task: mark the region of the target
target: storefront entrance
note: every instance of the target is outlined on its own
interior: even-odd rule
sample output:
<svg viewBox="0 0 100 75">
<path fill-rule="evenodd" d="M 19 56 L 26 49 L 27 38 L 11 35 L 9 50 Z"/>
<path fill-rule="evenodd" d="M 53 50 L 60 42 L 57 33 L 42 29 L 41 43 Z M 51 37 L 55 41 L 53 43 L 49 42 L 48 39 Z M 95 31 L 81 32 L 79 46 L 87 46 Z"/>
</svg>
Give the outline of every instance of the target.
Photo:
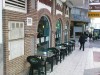
<svg viewBox="0 0 100 75">
<path fill-rule="evenodd" d="M 50 30 L 51 32 L 50 27 L 50 22 L 47 16 L 42 16 L 39 22 L 38 27 L 37 33 L 38 31 L 37 40 L 37 48 L 38 50 L 43 49 L 49 48 L 50 44 Z"/>
</svg>

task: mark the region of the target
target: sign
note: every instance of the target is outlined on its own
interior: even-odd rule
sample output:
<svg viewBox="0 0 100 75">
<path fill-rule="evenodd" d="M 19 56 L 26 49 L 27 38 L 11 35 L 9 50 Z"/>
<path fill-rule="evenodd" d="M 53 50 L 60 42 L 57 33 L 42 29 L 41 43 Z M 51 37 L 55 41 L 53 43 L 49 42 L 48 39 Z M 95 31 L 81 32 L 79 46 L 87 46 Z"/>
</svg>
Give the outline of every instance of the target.
<svg viewBox="0 0 100 75">
<path fill-rule="evenodd" d="M 89 3 L 99 3 L 100 1 L 100 0 L 89 0 Z"/>
<path fill-rule="evenodd" d="M 27 26 L 32 26 L 32 18 L 31 17 L 27 17 Z"/>
<path fill-rule="evenodd" d="M 88 12 L 88 17 L 95 18 L 96 17 L 100 17 L 100 12 Z"/>
<path fill-rule="evenodd" d="M 100 5 L 89 5 L 89 10 L 100 10 Z"/>
</svg>

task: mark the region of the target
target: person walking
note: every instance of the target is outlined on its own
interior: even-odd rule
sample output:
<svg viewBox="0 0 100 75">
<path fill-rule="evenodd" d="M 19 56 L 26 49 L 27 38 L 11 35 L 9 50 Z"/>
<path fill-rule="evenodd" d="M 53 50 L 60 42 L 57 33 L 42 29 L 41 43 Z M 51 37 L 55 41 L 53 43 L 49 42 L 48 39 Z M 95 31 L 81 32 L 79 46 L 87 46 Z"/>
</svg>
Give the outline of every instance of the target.
<svg viewBox="0 0 100 75">
<path fill-rule="evenodd" d="M 80 51 L 83 46 L 83 52 L 84 50 L 84 46 L 86 39 L 86 35 L 85 37 L 84 33 L 82 33 L 79 38 L 80 47 Z"/>
</svg>

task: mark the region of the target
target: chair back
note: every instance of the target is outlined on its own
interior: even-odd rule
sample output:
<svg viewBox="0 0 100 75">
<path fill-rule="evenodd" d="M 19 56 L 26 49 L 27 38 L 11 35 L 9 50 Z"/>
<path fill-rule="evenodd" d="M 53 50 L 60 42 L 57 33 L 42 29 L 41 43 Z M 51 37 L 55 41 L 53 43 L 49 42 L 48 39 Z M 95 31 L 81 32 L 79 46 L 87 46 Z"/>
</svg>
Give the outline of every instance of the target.
<svg viewBox="0 0 100 75">
<path fill-rule="evenodd" d="M 30 64 L 32 66 L 35 68 L 37 68 L 41 66 L 42 64 L 42 60 L 36 56 L 29 56 L 28 55 L 27 60 Z"/>
</svg>

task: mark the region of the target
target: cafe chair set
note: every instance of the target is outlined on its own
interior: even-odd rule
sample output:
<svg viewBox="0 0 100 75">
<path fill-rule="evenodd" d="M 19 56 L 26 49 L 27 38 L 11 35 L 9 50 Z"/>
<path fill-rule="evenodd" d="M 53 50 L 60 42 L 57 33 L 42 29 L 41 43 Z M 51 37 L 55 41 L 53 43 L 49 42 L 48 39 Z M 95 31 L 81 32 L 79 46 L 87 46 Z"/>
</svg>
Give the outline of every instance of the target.
<svg viewBox="0 0 100 75">
<path fill-rule="evenodd" d="M 30 65 L 29 75 L 35 75 L 34 72 L 34 70 L 37 70 L 38 71 L 38 75 L 47 75 L 47 67 L 49 63 L 50 65 L 50 69 L 52 73 L 53 69 L 53 68 L 56 63 L 57 66 L 59 61 L 61 63 L 63 59 L 64 61 L 65 56 L 69 55 L 70 54 L 71 54 L 74 49 L 73 46 L 74 48 L 75 44 L 74 46 L 75 42 L 73 44 L 73 40 L 72 42 L 68 42 L 59 44 L 58 43 L 56 47 L 53 47 L 42 50 L 39 50 L 36 55 L 30 56 L 27 57 L 27 61 L 31 64 Z"/>
</svg>

